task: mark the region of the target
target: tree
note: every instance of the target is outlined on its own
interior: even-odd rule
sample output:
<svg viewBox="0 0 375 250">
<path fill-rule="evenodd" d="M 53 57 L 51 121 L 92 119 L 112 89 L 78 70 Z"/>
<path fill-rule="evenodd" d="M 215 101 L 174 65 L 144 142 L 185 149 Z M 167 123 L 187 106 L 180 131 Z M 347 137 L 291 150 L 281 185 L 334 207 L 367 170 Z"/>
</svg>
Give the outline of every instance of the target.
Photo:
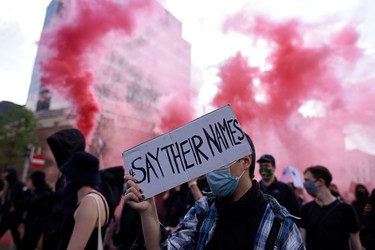
<svg viewBox="0 0 375 250">
<path fill-rule="evenodd" d="M 2 101 L 0 104 L 0 167 L 1 171 L 8 167 L 14 167 L 19 170 L 23 167 L 26 151 L 29 144 L 36 145 L 38 144 L 38 140 L 34 133 L 37 124 L 36 119 L 31 111 L 27 110 L 25 107 L 6 101 Z"/>
</svg>

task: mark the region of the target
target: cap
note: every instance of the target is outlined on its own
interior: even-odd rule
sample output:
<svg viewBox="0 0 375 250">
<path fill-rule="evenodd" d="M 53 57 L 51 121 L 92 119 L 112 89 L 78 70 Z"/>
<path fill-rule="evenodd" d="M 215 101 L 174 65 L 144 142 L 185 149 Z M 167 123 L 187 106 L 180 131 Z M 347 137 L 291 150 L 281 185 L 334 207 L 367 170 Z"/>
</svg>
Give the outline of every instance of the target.
<svg viewBox="0 0 375 250">
<path fill-rule="evenodd" d="M 267 162 L 271 163 L 274 167 L 275 165 L 275 159 L 272 155 L 268 154 L 265 154 L 261 156 L 257 161 L 259 163 L 263 162 Z"/>
</svg>

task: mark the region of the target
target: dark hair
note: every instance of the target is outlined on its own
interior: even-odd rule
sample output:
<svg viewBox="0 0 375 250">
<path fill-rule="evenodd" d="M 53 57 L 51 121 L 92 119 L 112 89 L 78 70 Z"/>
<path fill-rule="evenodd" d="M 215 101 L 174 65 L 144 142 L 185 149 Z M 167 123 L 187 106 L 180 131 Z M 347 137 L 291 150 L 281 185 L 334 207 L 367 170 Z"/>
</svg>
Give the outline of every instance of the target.
<svg viewBox="0 0 375 250">
<path fill-rule="evenodd" d="M 43 171 L 35 170 L 30 176 L 31 181 L 32 179 L 32 183 L 35 188 L 39 188 L 44 186 L 46 184 L 45 177 L 45 173 Z"/>
<path fill-rule="evenodd" d="M 77 207 L 77 203 L 78 199 L 77 193 L 83 186 L 88 185 L 83 183 L 82 183 L 70 178 L 66 176 L 65 175 L 63 180 L 64 182 L 64 186 L 62 194 L 62 203 L 64 214 L 69 214 L 74 212 Z M 101 192 L 100 188 L 97 184 L 93 184 L 89 186 L 99 192 Z"/>
<path fill-rule="evenodd" d="M 315 165 L 317 166 L 312 166 L 308 168 L 304 171 L 304 174 L 308 172 L 312 172 L 311 173 L 315 179 L 320 179 L 320 178 L 324 180 L 327 187 L 329 187 L 331 183 L 332 179 L 332 175 L 328 169 L 329 168 L 323 167 L 325 166 Z"/>
<path fill-rule="evenodd" d="M 250 178 L 252 179 L 254 178 L 254 174 L 256 161 L 256 153 L 254 144 L 252 140 L 249 135 L 245 133 L 246 138 L 250 145 L 252 151 L 251 156 L 252 161 L 250 166 L 249 173 Z"/>
</svg>

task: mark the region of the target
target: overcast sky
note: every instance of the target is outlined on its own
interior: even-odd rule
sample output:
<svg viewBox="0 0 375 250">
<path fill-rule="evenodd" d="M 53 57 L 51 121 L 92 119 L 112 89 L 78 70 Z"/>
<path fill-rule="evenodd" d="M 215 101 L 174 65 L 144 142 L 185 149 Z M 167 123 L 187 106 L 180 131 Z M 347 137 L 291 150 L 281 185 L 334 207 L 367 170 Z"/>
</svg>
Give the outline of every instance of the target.
<svg viewBox="0 0 375 250">
<path fill-rule="evenodd" d="M 207 69 L 207 65 L 215 65 L 240 46 L 237 40 L 229 38 L 220 39 L 221 34 L 218 29 L 226 14 L 232 13 L 241 8 L 244 2 L 250 3 L 255 7 L 271 16 L 280 17 L 302 17 L 306 20 L 317 20 L 322 16 L 334 14 L 342 15 L 343 19 L 361 19 L 361 30 L 364 34 L 369 45 L 373 46 L 375 29 L 370 25 L 375 23 L 375 16 L 370 14 L 375 10 L 374 0 L 335 0 L 331 1 L 321 0 L 265 0 L 261 1 L 251 0 L 235 0 L 230 1 L 224 0 L 164 0 L 168 9 L 179 19 L 184 23 L 183 30 L 183 35 L 192 45 L 192 58 L 195 64 L 203 70 Z M 37 46 L 44 19 L 46 7 L 51 0 L 0 0 L 0 100 L 8 100 L 22 105 L 26 102 Z M 222 40 L 223 44 L 213 43 L 211 39 Z M 374 53 L 373 47 L 370 52 Z"/>
</svg>

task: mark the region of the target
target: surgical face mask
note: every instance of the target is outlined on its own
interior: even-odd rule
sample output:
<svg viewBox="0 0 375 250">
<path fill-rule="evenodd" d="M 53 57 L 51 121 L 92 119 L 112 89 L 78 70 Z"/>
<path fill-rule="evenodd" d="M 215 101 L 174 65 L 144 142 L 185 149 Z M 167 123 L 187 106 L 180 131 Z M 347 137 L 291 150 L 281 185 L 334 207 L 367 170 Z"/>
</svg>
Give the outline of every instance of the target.
<svg viewBox="0 0 375 250">
<path fill-rule="evenodd" d="M 265 167 L 261 167 L 259 170 L 259 172 L 262 178 L 266 180 L 272 179 L 271 178 L 273 174 L 273 172 L 272 168 Z"/>
<path fill-rule="evenodd" d="M 316 185 L 315 185 L 314 181 L 310 181 L 312 180 L 304 182 L 304 185 L 303 183 L 305 190 L 306 188 L 307 193 L 314 197 L 316 197 L 317 189 Z"/>
<path fill-rule="evenodd" d="M 240 179 L 245 171 L 243 171 L 241 175 L 238 177 L 233 178 L 231 175 L 230 170 L 230 165 L 216 170 L 211 172 L 206 175 L 207 181 L 209 185 L 211 190 L 216 196 L 221 197 L 226 197 L 230 196 L 234 193 Z"/>
</svg>

